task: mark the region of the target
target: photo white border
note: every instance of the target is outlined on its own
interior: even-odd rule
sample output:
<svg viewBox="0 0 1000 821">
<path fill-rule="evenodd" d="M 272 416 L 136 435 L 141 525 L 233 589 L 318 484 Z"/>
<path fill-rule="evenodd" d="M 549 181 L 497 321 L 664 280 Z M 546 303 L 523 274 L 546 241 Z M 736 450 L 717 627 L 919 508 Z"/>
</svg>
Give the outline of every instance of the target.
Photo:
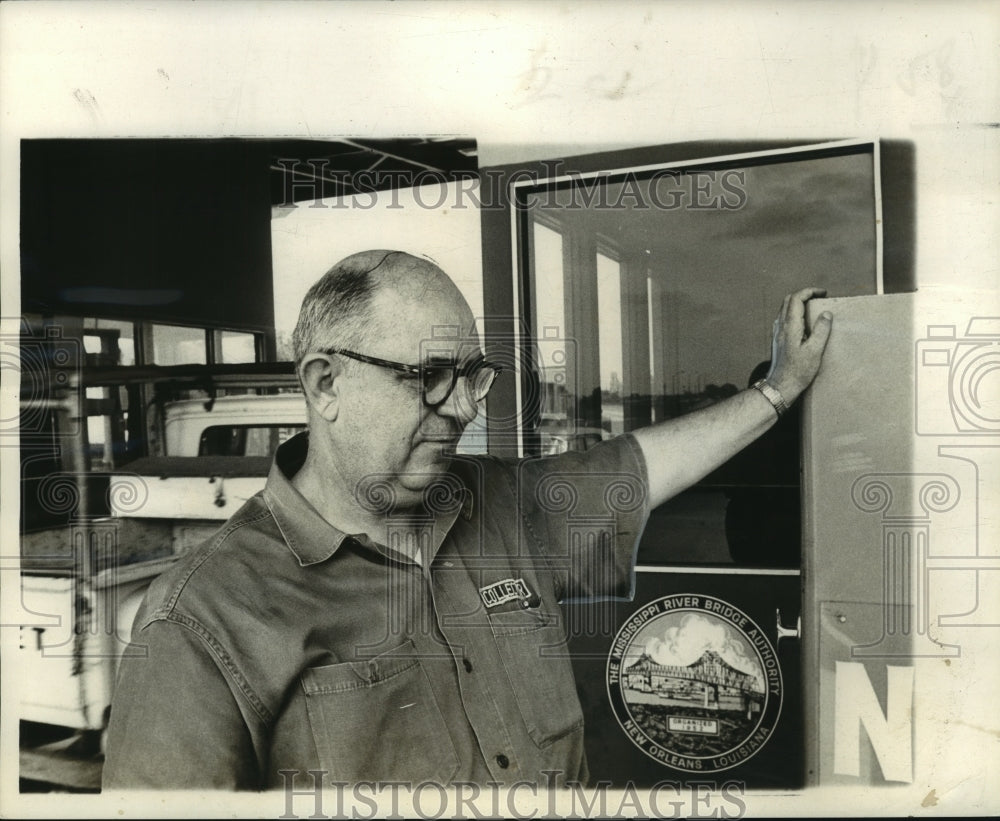
<svg viewBox="0 0 1000 821">
<path fill-rule="evenodd" d="M 881 139 L 913 140 L 917 165 L 917 279 L 920 290 L 957 287 L 996 294 L 1000 113 L 1000 80 L 995 45 L 1000 38 L 1000 11 L 996 2 L 904 0 L 883 3 L 749 2 L 544 3 L 346 2 L 39 2 L 0 3 L 0 299 L 5 317 L 18 315 L 19 139 L 42 137 L 282 137 L 321 138 L 442 134 L 477 137 L 482 165 L 702 139 L 809 139 L 831 134 L 877 133 Z M 988 747 L 960 752 L 971 778 L 943 783 L 935 773 L 919 773 L 920 782 L 902 787 L 812 790 L 800 795 L 753 796 L 751 815 L 986 815 L 1000 811 L 997 780 L 980 775 L 998 763 L 993 734 Z M 273 797 L 208 794 L 101 796 L 18 796 L 16 727 L 0 721 L 0 817 L 276 817 L 283 809 Z M 9 469 L 17 451 L 4 447 L 0 499 L 18 499 L 19 471 Z M 2 545 L 16 544 L 18 504 L 4 504 L 0 513 Z M 13 573 L 5 558 L 3 599 L 9 601 Z M 996 680 L 997 662 L 984 657 L 978 670 Z M 0 385 L 4 417 L 17 391 Z M 4 690 L 17 671 L 2 665 Z M 8 649 L 12 630 L 4 628 L 0 641 Z M 997 715 L 988 703 L 981 715 Z"/>
</svg>

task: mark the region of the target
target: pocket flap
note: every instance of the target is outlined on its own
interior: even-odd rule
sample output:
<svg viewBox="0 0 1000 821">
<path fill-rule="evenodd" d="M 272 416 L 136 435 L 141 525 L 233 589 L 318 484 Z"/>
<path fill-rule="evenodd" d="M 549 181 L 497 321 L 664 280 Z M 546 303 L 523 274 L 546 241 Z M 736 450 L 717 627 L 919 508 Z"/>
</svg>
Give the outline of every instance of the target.
<svg viewBox="0 0 1000 821">
<path fill-rule="evenodd" d="M 372 658 L 307 668 L 303 673 L 301 679 L 303 688 L 307 695 L 340 692 L 369 687 L 389 679 L 404 672 L 418 663 L 413 642 L 409 640 L 402 645 Z"/>
</svg>

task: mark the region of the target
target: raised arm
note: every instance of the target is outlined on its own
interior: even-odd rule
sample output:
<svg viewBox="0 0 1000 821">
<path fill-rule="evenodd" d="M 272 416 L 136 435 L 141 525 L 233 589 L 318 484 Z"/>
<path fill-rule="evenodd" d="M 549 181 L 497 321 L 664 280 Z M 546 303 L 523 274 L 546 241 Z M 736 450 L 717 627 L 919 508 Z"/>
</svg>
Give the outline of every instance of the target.
<svg viewBox="0 0 1000 821">
<path fill-rule="evenodd" d="M 769 429 L 778 418 L 775 408 L 761 391 L 750 388 L 714 405 L 680 417 L 634 431 L 634 435 L 644 454 L 648 468 L 650 506 L 655 507 L 693 484 L 721 465 Z M 825 311 L 809 331 L 805 322 L 805 303 L 811 298 L 824 296 L 826 291 L 808 287 L 786 297 L 774 325 L 771 365 L 766 381 L 779 392 L 786 405 L 790 406 L 809 385 L 818 371 L 832 325 L 832 316 Z"/>
</svg>

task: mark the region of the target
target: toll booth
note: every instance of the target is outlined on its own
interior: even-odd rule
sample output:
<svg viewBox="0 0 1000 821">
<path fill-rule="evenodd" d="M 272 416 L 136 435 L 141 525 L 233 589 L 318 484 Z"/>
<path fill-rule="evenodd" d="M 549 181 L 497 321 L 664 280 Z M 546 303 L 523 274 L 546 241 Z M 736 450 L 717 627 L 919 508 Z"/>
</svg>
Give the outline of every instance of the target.
<svg viewBox="0 0 1000 821">
<path fill-rule="evenodd" d="M 922 657 L 947 658 L 957 651 L 938 636 L 967 607 L 966 623 L 992 623 L 982 601 L 933 600 L 933 570 L 967 568 L 959 587 L 975 600 L 975 569 L 996 566 L 993 558 L 945 559 L 930 546 L 931 533 L 955 504 L 955 484 L 922 469 L 911 439 L 922 427 L 975 437 L 996 428 L 966 376 L 966 419 L 947 405 L 956 350 L 997 332 L 973 317 L 972 306 L 941 295 L 919 300 L 914 292 L 910 149 L 883 141 L 848 141 L 808 146 L 715 146 L 684 146 L 564 158 L 489 170 L 487 197 L 509 203 L 503 213 L 483 213 L 487 314 L 511 305 L 537 361 L 510 395 L 491 396 L 491 415 L 520 420 L 517 432 L 494 431 L 490 448 L 536 454 L 554 428 L 616 434 L 713 404 L 767 374 L 770 324 L 784 294 L 811 283 L 829 291 L 809 311 L 832 310 L 836 327 L 820 378 L 804 400 L 757 442 L 693 487 L 652 512 L 639 546 L 632 600 L 565 604 L 569 642 L 584 714 L 591 779 L 612 786 L 733 782 L 751 790 L 784 791 L 819 785 L 904 783 L 912 779 L 915 755 L 911 737 L 915 666 Z M 609 498 L 605 520 L 570 517 L 571 539 L 601 540 L 619 498 Z M 925 382 L 938 379 L 933 409 L 923 410 Z M 836 183 L 837 194 L 816 184 L 821 179 Z M 934 312 L 952 328 L 935 328 Z"/>
</svg>

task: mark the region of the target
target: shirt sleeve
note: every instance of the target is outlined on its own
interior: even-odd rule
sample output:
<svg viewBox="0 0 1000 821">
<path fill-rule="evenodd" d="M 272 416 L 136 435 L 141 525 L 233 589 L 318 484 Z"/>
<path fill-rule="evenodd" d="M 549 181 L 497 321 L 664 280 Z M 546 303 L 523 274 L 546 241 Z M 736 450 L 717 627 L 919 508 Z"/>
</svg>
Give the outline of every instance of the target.
<svg viewBox="0 0 1000 821">
<path fill-rule="evenodd" d="M 600 443 L 586 451 L 524 460 L 518 464 L 518 504 L 527 532 L 547 559 L 561 588 L 561 599 L 630 598 L 633 592 L 634 566 L 638 543 L 649 514 L 646 464 L 638 444 L 629 433 Z"/>
<path fill-rule="evenodd" d="M 103 779 L 103 789 L 245 789 L 257 787 L 258 769 L 252 736 L 234 688 L 202 635 L 189 625 L 168 620 L 155 620 L 136 632 L 120 666 L 110 714 Z"/>
</svg>

